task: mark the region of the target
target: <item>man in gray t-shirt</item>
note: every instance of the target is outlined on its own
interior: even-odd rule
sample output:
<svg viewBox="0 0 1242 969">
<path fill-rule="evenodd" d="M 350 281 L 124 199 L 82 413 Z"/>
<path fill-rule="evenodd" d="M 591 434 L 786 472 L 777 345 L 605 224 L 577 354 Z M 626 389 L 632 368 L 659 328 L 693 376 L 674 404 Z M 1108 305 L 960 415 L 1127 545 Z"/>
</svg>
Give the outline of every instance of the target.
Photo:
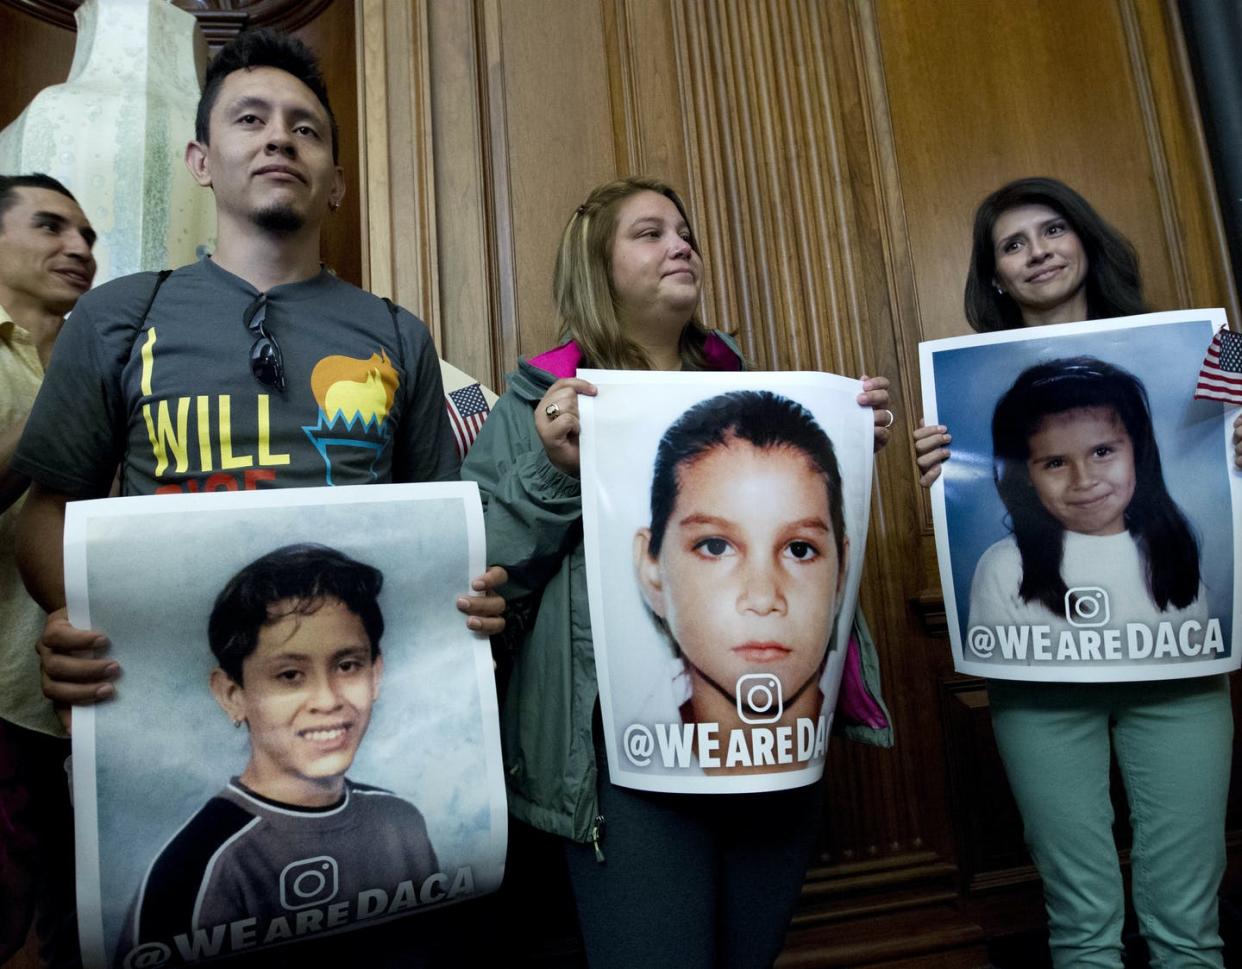
<svg viewBox="0 0 1242 969">
<path fill-rule="evenodd" d="M 423 323 L 330 275 L 319 262 L 321 229 L 346 190 L 337 158 L 337 128 L 315 57 L 301 42 L 272 30 L 246 31 L 221 50 L 210 64 L 185 162 L 198 184 L 213 190 L 219 243 L 211 257 L 167 275 L 143 274 L 114 281 L 83 299 L 66 325 L 12 465 L 33 482 L 19 525 L 18 560 L 28 589 L 49 615 L 39 645 L 45 694 L 62 707 L 112 698 L 120 665 L 101 653 L 108 645 L 104 635 L 68 624 L 61 552 L 67 501 L 107 496 L 117 468 L 125 494 L 453 479 L 458 470 L 435 353 Z M 507 576 L 495 567 L 472 582 L 474 593 L 456 600 L 469 628 L 489 635 L 503 630 L 503 600 L 492 592 Z M 393 965 L 413 965 L 416 948 L 404 937 L 394 940 Z M 304 961 L 294 945 L 286 958 Z"/>
<path fill-rule="evenodd" d="M 186 161 L 193 177 L 215 194 L 219 242 L 213 255 L 169 275 L 141 274 L 114 281 L 87 295 L 67 322 L 12 466 L 34 482 L 21 519 L 18 555 L 26 585 L 49 615 L 39 646 L 46 695 L 61 704 L 91 703 L 111 697 L 119 666 L 96 653 L 108 646 L 105 637 L 67 623 L 61 549 L 66 501 L 106 495 L 118 466 L 123 493 L 147 493 L 453 479 L 458 471 L 435 352 L 422 322 L 333 277 L 319 263 L 321 227 L 346 190 L 337 157 L 337 128 L 315 57 L 300 41 L 271 30 L 245 32 L 219 52 L 209 68 Z M 490 591 L 504 581 L 503 569 L 489 569 L 457 603 L 471 629 L 490 634 L 503 629 L 503 600 Z"/>
</svg>

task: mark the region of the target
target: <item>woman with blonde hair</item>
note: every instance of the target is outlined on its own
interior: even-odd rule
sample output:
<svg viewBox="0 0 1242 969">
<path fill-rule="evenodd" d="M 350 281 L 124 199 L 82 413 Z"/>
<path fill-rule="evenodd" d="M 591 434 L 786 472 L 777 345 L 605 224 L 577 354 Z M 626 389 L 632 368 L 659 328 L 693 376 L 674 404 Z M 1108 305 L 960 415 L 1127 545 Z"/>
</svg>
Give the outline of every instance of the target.
<svg viewBox="0 0 1242 969">
<path fill-rule="evenodd" d="M 599 186 L 572 214 L 561 238 L 553 283 L 564 343 L 520 364 L 462 468 L 464 477 L 478 481 L 485 503 L 489 556 L 510 570 L 504 593 L 514 613 L 509 625 L 517 642 L 501 720 L 511 812 L 519 820 L 561 837 L 588 957 L 592 967 L 762 967 L 776 959 L 799 892 L 821 814 L 821 786 L 763 794 L 702 796 L 646 793 L 612 786 L 604 756 L 585 576 L 580 495 L 578 394 L 594 395 L 594 386 L 576 376 L 578 368 L 741 371 L 741 353 L 728 335 L 705 328 L 697 317 L 704 265 L 684 204 L 673 189 L 652 178 L 630 177 Z M 864 650 L 857 690 L 844 690 L 836 719 L 874 742 L 889 744 L 891 731 L 879 697 L 874 654 Z M 888 406 L 887 379 L 866 380 L 858 403 L 875 409 Z M 886 442 L 885 410 L 877 416 L 876 447 Z"/>
</svg>

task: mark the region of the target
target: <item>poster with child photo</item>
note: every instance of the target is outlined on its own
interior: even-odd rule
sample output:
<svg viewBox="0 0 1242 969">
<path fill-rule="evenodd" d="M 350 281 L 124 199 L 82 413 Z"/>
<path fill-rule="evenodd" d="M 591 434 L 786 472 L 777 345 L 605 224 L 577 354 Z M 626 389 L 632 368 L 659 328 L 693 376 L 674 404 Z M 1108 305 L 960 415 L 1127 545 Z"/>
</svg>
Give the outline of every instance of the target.
<svg viewBox="0 0 1242 969">
<path fill-rule="evenodd" d="M 273 947 L 315 939 L 321 955 L 328 936 L 442 908 L 496 889 L 503 875 L 508 818 L 488 639 L 466 629 L 455 600 L 484 566 L 482 511 L 475 484 L 455 482 L 131 497 L 70 503 L 66 522 L 65 567 L 70 621 L 105 634 L 123 671 L 114 700 L 74 710 L 73 769 L 80 934 L 86 969 L 174 966 L 246 954 L 277 965 Z M 411 928 L 411 959 L 427 932 Z"/>
<path fill-rule="evenodd" d="M 789 789 L 818 781 L 842 678 L 850 650 L 859 648 L 850 638 L 868 521 L 873 439 L 873 415 L 856 403 L 860 382 L 822 373 L 678 373 L 583 371 L 578 375 L 596 385 L 599 395 L 580 397 L 584 536 L 593 639 L 610 776 L 615 785 L 655 791 L 714 793 Z"/>
<path fill-rule="evenodd" d="M 1194 310 L 988 333 L 920 344 L 925 422 L 949 428 L 951 455 L 931 493 L 939 565 L 955 665 L 958 672 L 992 678 L 1054 682 L 1098 682 L 1173 679 L 1237 670 L 1238 614 L 1242 474 L 1233 467 L 1231 431 L 1237 408 L 1193 398 L 1206 347 L 1225 322 L 1223 310 Z"/>
</svg>

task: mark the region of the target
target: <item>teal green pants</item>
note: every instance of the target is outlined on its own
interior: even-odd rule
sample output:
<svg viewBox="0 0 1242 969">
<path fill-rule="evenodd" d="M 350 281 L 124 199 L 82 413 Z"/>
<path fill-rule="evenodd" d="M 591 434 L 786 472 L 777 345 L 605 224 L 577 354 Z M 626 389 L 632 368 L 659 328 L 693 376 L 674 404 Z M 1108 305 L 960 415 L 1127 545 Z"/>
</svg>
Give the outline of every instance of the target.
<svg viewBox="0 0 1242 969">
<path fill-rule="evenodd" d="M 1055 967 L 1119 969 L 1122 965 L 1123 884 L 1112 830 L 1113 814 L 1109 793 L 1110 748 L 1116 753 L 1131 810 L 1133 902 L 1154 968 L 1222 967 L 1217 894 L 1225 866 L 1224 832 L 1233 727 L 1228 680 L 1224 675 L 1171 681 L 1100 684 L 1052 684 L 989 680 L 990 707 L 998 745 L 1024 824 L 1026 841 L 1044 884 L 1052 956 Z"/>
</svg>

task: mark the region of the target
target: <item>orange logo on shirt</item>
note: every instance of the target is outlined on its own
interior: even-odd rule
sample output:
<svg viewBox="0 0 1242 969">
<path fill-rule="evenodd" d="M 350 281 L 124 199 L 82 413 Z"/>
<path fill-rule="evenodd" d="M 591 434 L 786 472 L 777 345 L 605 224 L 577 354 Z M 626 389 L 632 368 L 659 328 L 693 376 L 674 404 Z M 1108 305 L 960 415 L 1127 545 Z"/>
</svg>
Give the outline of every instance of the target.
<svg viewBox="0 0 1242 969">
<path fill-rule="evenodd" d="M 365 360 L 339 355 L 325 357 L 316 364 L 311 375 L 312 393 L 319 405 L 326 425 L 331 426 L 343 421 L 349 427 L 360 419 L 363 425 L 376 427 L 384 422 L 390 412 L 400 379 L 384 351 Z"/>
<path fill-rule="evenodd" d="M 370 453 L 372 478 L 376 475 L 374 467 L 391 436 L 391 424 L 388 420 L 400 381 L 398 373 L 382 349 L 365 359 L 334 355 L 323 358 L 313 368 L 310 381 L 312 393 L 319 406 L 318 423 L 302 428 L 326 464 L 326 484 L 333 485 L 331 449 L 344 448 L 357 456 L 357 448 Z"/>
</svg>

